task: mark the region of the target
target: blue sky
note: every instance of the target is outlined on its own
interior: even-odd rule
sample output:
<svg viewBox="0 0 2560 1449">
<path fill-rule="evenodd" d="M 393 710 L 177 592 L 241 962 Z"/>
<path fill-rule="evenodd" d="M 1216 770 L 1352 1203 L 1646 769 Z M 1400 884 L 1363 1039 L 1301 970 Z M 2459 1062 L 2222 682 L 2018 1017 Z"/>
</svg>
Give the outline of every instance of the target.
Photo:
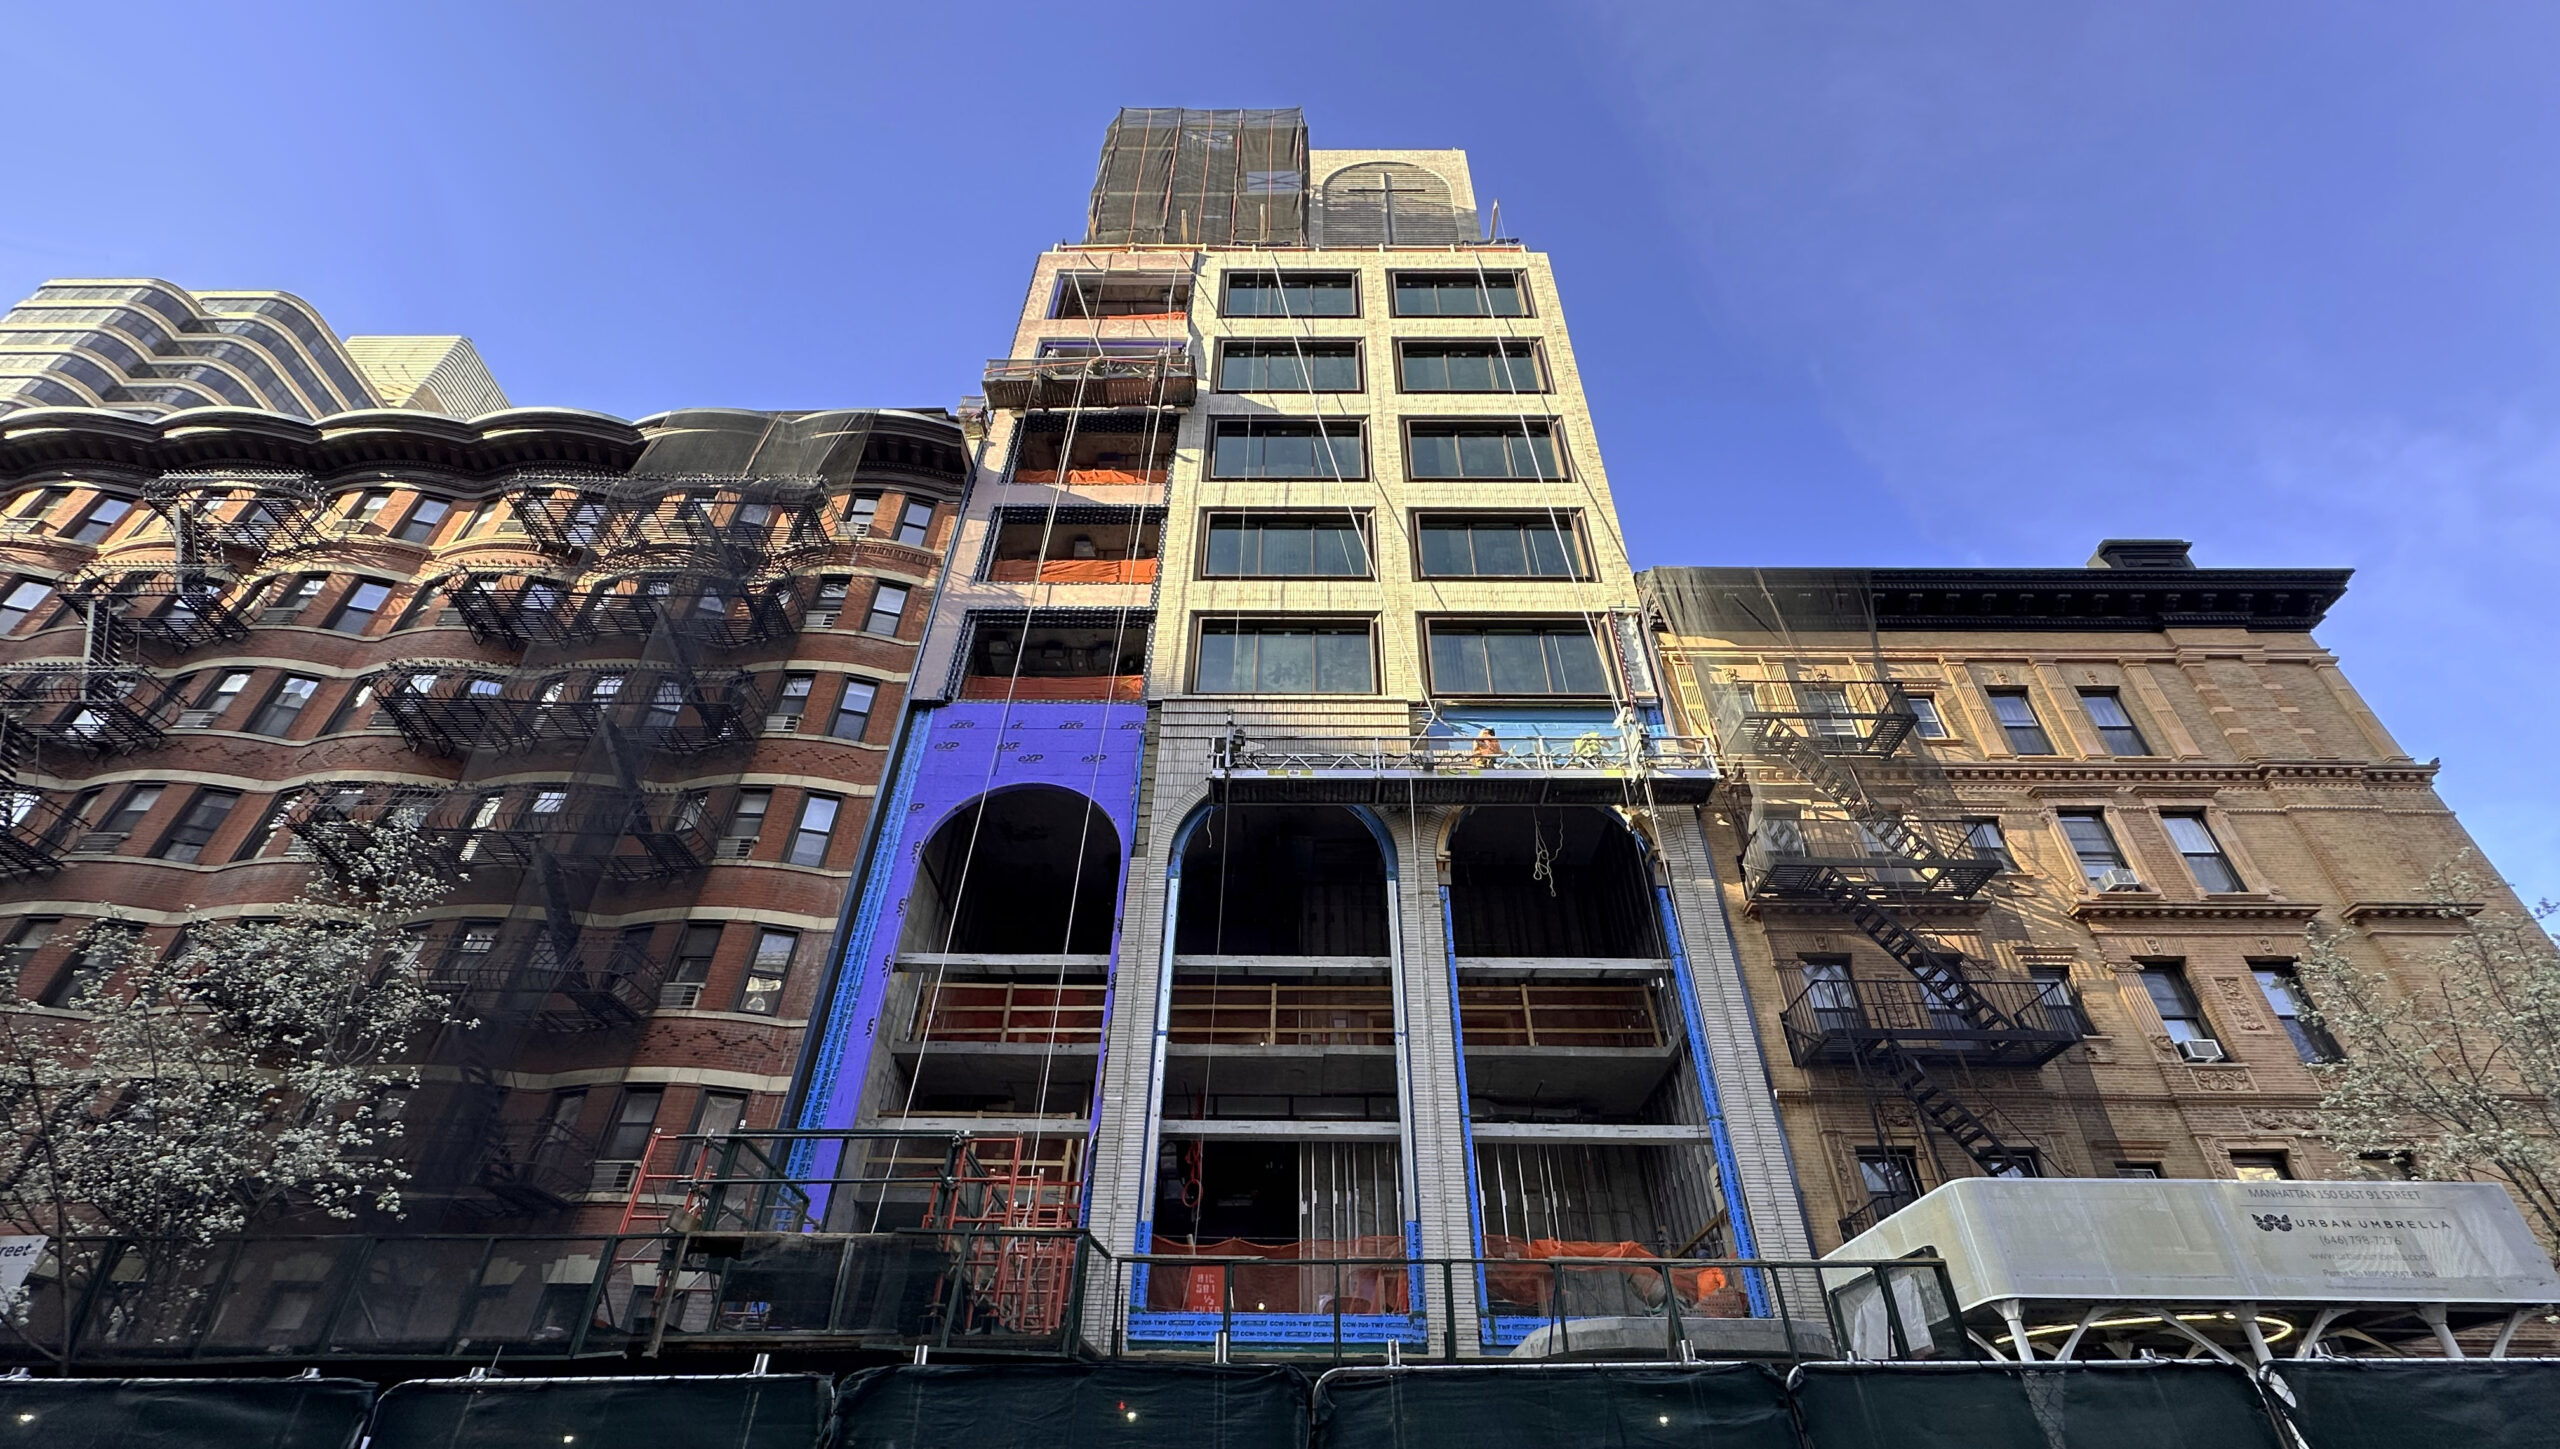
<svg viewBox="0 0 2560 1449">
<path fill-rule="evenodd" d="M 1033 252 L 1078 231 L 1102 128 L 1118 105 L 1304 105 L 1319 146 L 1463 146 L 1510 232 L 1555 255 L 1601 438 L 1639 563 L 2078 564 L 2104 535 L 2189 537 L 2206 565 L 2352 565 L 2357 582 L 2322 634 L 2413 756 L 2447 760 L 2440 787 L 2526 896 L 2560 895 L 2560 816 L 2552 809 L 2560 693 L 2535 610 L 2560 526 L 2560 89 L 2549 82 L 2560 8 L 2508 3 L 1812 3 L 861 7 L 822 5 L 64 6 L 0 0 L 18 129 L 0 196 L 0 296 L 20 297 L 48 275 L 113 274 L 300 292 L 345 332 L 467 332 L 516 399 L 638 415 L 672 406 L 947 405 L 1006 338 Z"/>
</svg>

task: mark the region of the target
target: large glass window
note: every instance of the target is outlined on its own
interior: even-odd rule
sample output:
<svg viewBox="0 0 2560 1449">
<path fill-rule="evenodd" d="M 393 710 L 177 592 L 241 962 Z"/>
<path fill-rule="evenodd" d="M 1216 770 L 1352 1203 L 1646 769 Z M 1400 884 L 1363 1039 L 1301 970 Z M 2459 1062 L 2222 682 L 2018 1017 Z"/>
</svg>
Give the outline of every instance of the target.
<svg viewBox="0 0 2560 1449">
<path fill-rule="evenodd" d="M 1547 390 L 1535 342 L 1489 340 L 1465 342 L 1406 342 L 1399 345 L 1400 387 L 1406 392 L 1460 392 L 1535 393 Z"/>
<path fill-rule="evenodd" d="M 315 695 L 320 681 L 312 677 L 288 675 L 279 682 L 249 725 L 250 732 L 279 737 L 286 736 L 299 715 Z"/>
<path fill-rule="evenodd" d="M 130 835 L 158 802 L 166 787 L 160 783 L 142 783 L 130 787 L 111 813 L 98 826 L 99 833 L 122 837 Z"/>
<path fill-rule="evenodd" d="M 2126 863 L 2101 810 L 2059 811 L 2059 819 L 2085 877 L 2093 883 L 2104 881 L 2111 872 L 2126 870 Z"/>
<path fill-rule="evenodd" d="M 928 541 L 935 508 L 930 501 L 909 501 L 903 507 L 896 535 L 896 542 L 913 547 L 923 547 Z"/>
<path fill-rule="evenodd" d="M 1272 418 L 1222 421 L 1216 425 L 1211 475 L 1223 479 L 1285 478 L 1357 480 L 1367 477 L 1361 422 L 1355 420 L 1321 421 Z"/>
<path fill-rule="evenodd" d="M 159 859 L 183 863 L 197 862 L 204 848 L 242 797 L 239 791 L 207 787 L 199 790 L 180 819 L 168 832 L 155 853 Z"/>
<path fill-rule="evenodd" d="M 1574 578 L 1584 574 L 1577 522 L 1570 514 L 1485 518 L 1423 517 L 1417 525 L 1421 571 L 1425 577 Z"/>
<path fill-rule="evenodd" d="M 431 542 L 452 511 L 452 504 L 446 500 L 422 496 L 414 504 L 394 535 L 402 541 L 422 545 Z"/>
<path fill-rule="evenodd" d="M 1201 630 L 1195 688 L 1201 693 L 1274 694 L 1363 694 L 1373 692 L 1372 631 L 1366 622 L 1316 623 L 1222 619 L 1205 622 Z"/>
<path fill-rule="evenodd" d="M 1418 479 L 1518 479 L 1559 480 L 1565 477 L 1552 423 L 1539 419 L 1417 422 L 1407 425 L 1407 464 L 1409 476 Z"/>
<path fill-rule="evenodd" d="M 1400 273 L 1393 278 L 1393 313 L 1399 317 L 1469 317 L 1526 315 L 1522 279 L 1518 273 L 1468 271 L 1440 273 Z"/>
<path fill-rule="evenodd" d="M 101 496 L 93 501 L 63 534 L 69 541 L 80 544 L 95 544 L 104 540 L 133 511 L 132 501 L 111 496 Z"/>
<path fill-rule="evenodd" d="M 2060 965 L 2029 966 L 2029 978 L 2037 985 L 2039 998 L 2053 1022 L 2067 1026 L 2083 1035 L 2095 1035 L 2094 1028 L 2071 982 L 2069 967 Z"/>
<path fill-rule="evenodd" d="M 392 592 L 390 584 L 369 580 L 358 580 L 348 591 L 330 618 L 328 627 L 339 632 L 361 635 L 367 632 Z"/>
<path fill-rule="evenodd" d="M 2151 753 L 2147 743 L 2124 708 L 2118 692 L 2110 689 L 2084 689 L 2079 692 L 2085 711 L 2112 756 L 2142 756 Z"/>
<path fill-rule="evenodd" d="M 623 1091 L 613 1122 L 598 1153 L 599 1160 L 607 1161 L 639 1161 L 646 1152 L 664 1095 L 663 1086 L 627 1086 Z"/>
<path fill-rule="evenodd" d="M 810 794 L 805 799 L 787 856 L 788 863 L 800 866 L 823 866 L 840 809 L 840 800 L 833 796 Z"/>
<path fill-rule="evenodd" d="M 828 733 L 837 738 L 858 741 L 864 737 L 876 697 L 877 686 L 870 682 L 849 676 L 844 679 L 837 708 Z"/>
<path fill-rule="evenodd" d="M 2162 819 L 2171 839 L 2200 888 L 2208 893 L 2232 893 L 2242 891 L 2244 887 L 2201 812 L 2164 813 Z"/>
<path fill-rule="evenodd" d="M 1328 516 L 1302 517 L 1230 514 L 1210 516 L 1205 571 L 1206 577 L 1367 577 L 1369 569 L 1361 519 L 1347 512 Z"/>
<path fill-rule="evenodd" d="M 899 629 L 909 598 L 909 589 L 904 586 L 882 583 L 876 586 L 863 626 L 863 632 L 894 637 Z"/>
<path fill-rule="evenodd" d="M 737 1009 L 743 1012 L 769 1015 L 776 1014 L 800 938 L 797 932 L 772 928 L 759 929 L 741 989 Z"/>
<path fill-rule="evenodd" d="M 2311 1005 L 2299 979 L 2297 968 L 2290 962 L 2254 963 L 2253 974 L 2270 1009 L 2284 1028 L 2302 1062 L 2309 1064 L 2336 1062 L 2343 1056 L 2334 1038 L 2326 1030 L 2305 1019 L 2311 1012 Z"/>
<path fill-rule="evenodd" d="M 1925 695 L 1910 695 L 1907 700 L 1915 720 L 1915 731 L 1919 738 L 1931 740 L 1942 740 L 1950 737 L 1937 703 L 1934 697 Z"/>
<path fill-rule="evenodd" d="M 51 585 L 32 579 L 23 579 L 10 587 L 4 596 L 0 596 L 0 636 L 13 632 L 51 597 Z"/>
<path fill-rule="evenodd" d="M 2140 970 L 2143 983 L 2171 1040 L 2178 1043 L 2196 1042 L 2215 1043 L 2216 1038 L 2180 966 L 2164 963 L 2144 965 Z"/>
<path fill-rule="evenodd" d="M 1439 694 L 1554 695 L 1602 695 L 1608 688 L 1597 644 L 1588 625 L 1578 622 L 1543 624 L 1485 624 L 1432 622 L 1429 652 L 1432 690 Z"/>
<path fill-rule="evenodd" d="M 1226 342 L 1220 349 L 1216 385 L 1222 391 L 1358 392 L 1362 387 L 1359 345 L 1350 341 L 1259 340 Z"/>
<path fill-rule="evenodd" d="M 1301 273 L 1240 272 L 1227 274 L 1224 315 L 1231 317 L 1353 317 L 1359 313 L 1357 276 L 1350 273 Z"/>
<path fill-rule="evenodd" d="M 2022 755 L 2050 755 L 2055 751 L 2026 691 L 2021 689 L 2003 689 L 1988 692 L 1995 715 L 2013 752 Z"/>
</svg>

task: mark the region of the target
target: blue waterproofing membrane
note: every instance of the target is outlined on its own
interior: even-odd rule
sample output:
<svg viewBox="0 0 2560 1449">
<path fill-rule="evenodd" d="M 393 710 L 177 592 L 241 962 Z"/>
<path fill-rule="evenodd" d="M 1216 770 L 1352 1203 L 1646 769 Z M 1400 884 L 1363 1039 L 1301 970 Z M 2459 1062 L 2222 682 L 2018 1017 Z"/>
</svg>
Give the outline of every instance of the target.
<svg viewBox="0 0 2560 1449">
<path fill-rule="evenodd" d="M 1054 786 L 1087 797 L 1117 830 L 1122 880 L 1088 883 L 1125 903 L 1126 851 L 1134 835 L 1136 792 L 1145 717 L 1143 706 L 1128 703 L 959 701 L 927 712 L 911 731 L 911 747 L 888 807 L 900 817 L 882 826 L 882 842 L 860 887 L 865 893 L 837 980 L 838 1008 L 831 1010 L 803 1116 L 803 1127 L 844 1130 L 858 1124 L 883 998 L 922 853 L 940 826 L 983 795 L 1031 785 Z M 1116 910 L 1111 960 L 1116 967 L 1119 945 Z"/>
</svg>

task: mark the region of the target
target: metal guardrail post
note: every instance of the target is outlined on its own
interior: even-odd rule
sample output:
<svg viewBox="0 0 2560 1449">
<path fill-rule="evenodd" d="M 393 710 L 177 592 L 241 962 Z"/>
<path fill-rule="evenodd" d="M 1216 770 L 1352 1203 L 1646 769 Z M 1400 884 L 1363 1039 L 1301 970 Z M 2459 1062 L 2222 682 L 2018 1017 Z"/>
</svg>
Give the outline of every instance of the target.
<svg viewBox="0 0 2560 1449">
<path fill-rule="evenodd" d="M 619 1260 L 620 1237 L 612 1237 L 604 1240 L 599 1254 L 597 1267 L 584 1298 L 581 1316 L 571 1335 L 568 1355 L 574 1359 L 583 1352 L 587 1336 L 596 1318 L 603 1294 L 608 1289 L 615 1263 Z M 661 1268 L 662 1280 L 667 1276 Z"/>
<path fill-rule="evenodd" d="M 330 1353 L 337 1327 L 345 1311 L 361 1290 L 365 1270 L 380 1239 L 367 1237 L 358 1239 L 350 1263 L 345 1265 L 345 1281 L 336 1295 L 322 1321 L 312 1349 L 315 1356 L 325 1356 Z"/>
<path fill-rule="evenodd" d="M 1895 1359 L 1900 1360 L 1910 1357 L 1909 1341 L 1901 1320 L 1900 1312 L 1893 1295 L 1893 1282 L 1886 1267 L 1869 1268 L 1869 1275 L 1877 1283 L 1882 1300 L 1888 1329 L 1888 1340 Z"/>
<path fill-rule="evenodd" d="M 196 1328 L 186 1357 L 192 1360 L 201 1357 L 205 1338 L 211 1333 L 228 1298 L 240 1260 L 244 1255 L 249 1239 L 235 1241 L 205 1309 L 200 1325 Z"/>
</svg>

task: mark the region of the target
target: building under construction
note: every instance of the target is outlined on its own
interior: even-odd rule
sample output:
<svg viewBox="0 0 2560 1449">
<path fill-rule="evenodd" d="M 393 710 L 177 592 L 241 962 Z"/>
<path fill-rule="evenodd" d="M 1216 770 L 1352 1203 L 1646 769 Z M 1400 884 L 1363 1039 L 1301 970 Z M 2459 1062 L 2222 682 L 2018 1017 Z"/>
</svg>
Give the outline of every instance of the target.
<svg viewBox="0 0 2560 1449">
<path fill-rule="evenodd" d="M 2112 540 L 2082 569 L 1633 571 L 1548 257 L 1500 234 L 1459 150 L 1315 150 L 1296 110 L 1126 110 L 1107 132 L 1083 238 L 1036 256 L 1014 330 L 956 412 L 438 413 L 481 388 L 455 348 L 393 338 L 247 362 L 189 339 L 301 313 L 259 293 L 180 308 L 152 284 L 56 283 L 42 315 L 126 339 L 142 309 L 175 319 L 164 366 L 199 388 L 267 387 L 254 410 L 93 376 L 98 340 L 33 351 L 0 425 L 0 765 L 0 932 L 28 1012 L 77 1011 L 87 924 L 108 916 L 150 933 L 271 908 L 377 821 L 421 826 L 465 881 L 418 931 L 415 967 L 461 1008 L 407 1102 L 410 1217 L 171 1249 L 108 1239 L 56 1245 L 34 1270 L 19 1337 L 95 1363 L 334 1361 L 388 1378 L 467 1359 L 836 1366 L 935 1353 L 1115 1360 L 1055 1373 L 1109 1432 L 1177 1406 L 1125 1372 L 1136 1359 L 1868 1361 L 2179 1356 L 2261 1365 L 2283 1344 L 2505 1354 L 2560 1291 L 2508 1199 L 2477 1184 L 2294 1182 L 2397 1172 L 2319 1146 L 2312 1067 L 2334 1055 L 2291 959 L 2314 921 L 2382 970 L 2412 972 L 2450 920 L 2422 883 L 2467 840 L 2310 632 L 2346 589 L 2341 571 L 2198 568 L 2181 542 Z M 886 1374 L 846 1396 L 924 1418 L 1034 1380 Z M 2310 1267 L 2267 1224 L 2350 1204 L 2392 1249 Z M 1824 1391 L 1750 1371 L 1753 1410 L 1783 1435 Z M 2187 1253 L 2173 1282 L 2108 1247 L 2137 1240 Z M 323 405 L 295 379 L 340 367 L 375 381 Z M 2279 1414 L 2225 1374 L 2214 1415 Z"/>
</svg>

